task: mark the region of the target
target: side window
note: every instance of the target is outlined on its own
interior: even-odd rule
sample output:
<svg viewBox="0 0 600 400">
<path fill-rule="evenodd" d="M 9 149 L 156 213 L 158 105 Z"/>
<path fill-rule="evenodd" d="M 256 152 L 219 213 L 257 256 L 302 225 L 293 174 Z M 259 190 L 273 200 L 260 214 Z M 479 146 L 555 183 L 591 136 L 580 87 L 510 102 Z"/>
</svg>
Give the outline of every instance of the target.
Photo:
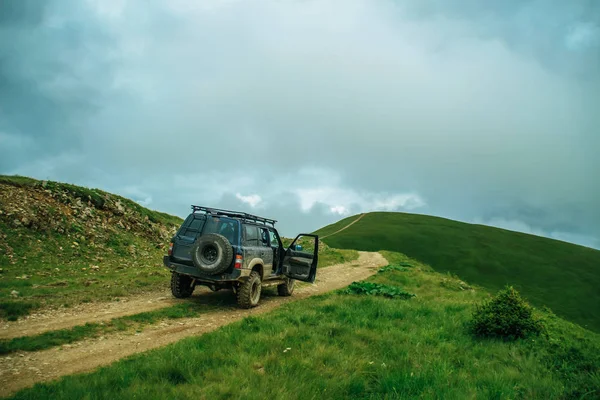
<svg viewBox="0 0 600 400">
<path fill-rule="evenodd" d="M 229 242 L 233 244 L 235 239 L 237 235 L 237 225 L 235 222 L 231 221 L 232 222 L 223 222 L 219 228 L 217 232 L 227 238 Z"/>
<path fill-rule="evenodd" d="M 269 247 L 269 234 L 267 229 L 261 228 L 260 229 L 260 242 L 261 246 L 265 247 Z"/>
<path fill-rule="evenodd" d="M 270 243 L 271 247 L 279 247 L 279 243 L 277 239 L 277 237 L 274 231 L 270 230 L 269 229 Z"/>
<path fill-rule="evenodd" d="M 257 246 L 259 245 L 258 230 L 256 226 L 248 225 L 244 225 L 245 237 L 245 244 L 249 246 Z"/>
</svg>

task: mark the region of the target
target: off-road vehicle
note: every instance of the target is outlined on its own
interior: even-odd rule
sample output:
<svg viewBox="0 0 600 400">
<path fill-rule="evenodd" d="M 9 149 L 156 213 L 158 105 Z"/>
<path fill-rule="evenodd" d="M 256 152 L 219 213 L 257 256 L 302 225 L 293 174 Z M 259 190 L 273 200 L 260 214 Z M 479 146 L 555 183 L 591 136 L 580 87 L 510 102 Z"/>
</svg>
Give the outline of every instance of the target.
<svg viewBox="0 0 600 400">
<path fill-rule="evenodd" d="M 173 295 L 178 298 L 190 297 L 196 285 L 204 285 L 215 291 L 222 289 L 232 289 L 237 297 L 238 304 L 244 308 L 254 307 L 258 304 L 263 286 L 276 286 L 280 296 L 290 296 L 294 289 L 295 280 L 314 283 L 317 268 L 319 240 L 317 235 L 307 234 L 299 234 L 288 248 L 284 248 L 279 234 L 275 227 L 277 221 L 245 213 L 192 205 L 192 212 L 185 220 L 171 241 L 168 252 L 163 261 L 165 266 L 172 271 L 171 288 Z"/>
</svg>

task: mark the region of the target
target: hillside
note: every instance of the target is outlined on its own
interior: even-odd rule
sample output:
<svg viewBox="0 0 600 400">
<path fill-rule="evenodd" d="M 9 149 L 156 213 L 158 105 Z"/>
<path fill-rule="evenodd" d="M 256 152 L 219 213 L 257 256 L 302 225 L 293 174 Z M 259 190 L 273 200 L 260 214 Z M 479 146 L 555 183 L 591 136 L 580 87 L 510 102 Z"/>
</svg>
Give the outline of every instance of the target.
<svg viewBox="0 0 600 400">
<path fill-rule="evenodd" d="M 180 218 L 147 209 L 128 199 L 96 189 L 90 189 L 63 183 L 40 181 L 24 177 L 0 176 L 0 317 L 14 319 L 46 306 L 69 307 L 79 303 L 100 300 L 111 300 L 159 287 L 165 287 L 169 274 L 162 266 L 161 261 L 168 241 L 181 222 Z"/>
<path fill-rule="evenodd" d="M 376 212 L 367 214 L 359 221 L 347 229 L 324 239 L 327 244 L 334 247 L 371 251 L 387 250 L 400 252 L 430 265 L 440 272 L 452 272 L 465 280 L 482 286 L 493 291 L 500 289 L 506 284 L 512 284 L 526 296 L 534 305 L 550 307 L 555 313 L 590 329 L 600 332 L 600 255 L 600 251 L 564 242 L 526 234 L 481 225 L 469 224 L 430 216 L 401 213 Z M 321 235 L 331 234 L 355 220 L 359 216 L 352 216 L 315 232 Z"/>
<path fill-rule="evenodd" d="M 157 350 L 136 355 L 91 373 L 70 376 L 15 393 L 14 399 L 61 398 L 65 399 L 96 398 L 126 399 L 141 397 L 155 398 L 334 399 L 348 398 L 365 399 L 472 399 L 561 399 L 598 398 L 600 385 L 600 336 L 545 311 L 535 311 L 546 327 L 546 334 L 512 342 L 472 337 L 465 326 L 476 304 L 488 298 L 490 293 L 449 276 L 434 272 L 428 266 L 397 253 L 383 252 L 392 266 L 382 268 L 367 280 L 370 284 L 383 284 L 417 296 L 407 298 L 349 294 L 339 291 L 288 303 L 264 315 L 253 315 L 204 335 L 191 337 Z"/>
</svg>

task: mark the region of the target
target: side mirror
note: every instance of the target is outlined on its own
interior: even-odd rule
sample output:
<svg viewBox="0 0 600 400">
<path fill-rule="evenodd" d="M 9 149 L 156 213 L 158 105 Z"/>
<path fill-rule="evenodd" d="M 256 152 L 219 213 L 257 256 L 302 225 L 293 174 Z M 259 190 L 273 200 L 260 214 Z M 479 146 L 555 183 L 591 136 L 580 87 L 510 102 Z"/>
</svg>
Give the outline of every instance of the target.
<svg viewBox="0 0 600 400">
<path fill-rule="evenodd" d="M 303 247 L 301 245 L 297 244 L 296 244 L 293 249 L 293 250 L 298 251 L 302 251 L 303 249 Z"/>
</svg>

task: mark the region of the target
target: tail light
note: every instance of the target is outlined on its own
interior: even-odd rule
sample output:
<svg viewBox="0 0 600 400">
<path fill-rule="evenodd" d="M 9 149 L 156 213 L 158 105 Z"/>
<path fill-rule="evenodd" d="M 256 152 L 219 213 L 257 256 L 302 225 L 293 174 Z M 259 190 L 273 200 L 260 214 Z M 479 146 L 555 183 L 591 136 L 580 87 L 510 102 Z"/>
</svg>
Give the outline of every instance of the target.
<svg viewBox="0 0 600 400">
<path fill-rule="evenodd" d="M 236 255 L 235 258 L 234 268 L 237 269 L 242 269 L 243 259 L 242 255 Z"/>
<path fill-rule="evenodd" d="M 171 256 L 173 252 L 173 244 L 172 242 L 169 244 L 168 255 Z"/>
</svg>

